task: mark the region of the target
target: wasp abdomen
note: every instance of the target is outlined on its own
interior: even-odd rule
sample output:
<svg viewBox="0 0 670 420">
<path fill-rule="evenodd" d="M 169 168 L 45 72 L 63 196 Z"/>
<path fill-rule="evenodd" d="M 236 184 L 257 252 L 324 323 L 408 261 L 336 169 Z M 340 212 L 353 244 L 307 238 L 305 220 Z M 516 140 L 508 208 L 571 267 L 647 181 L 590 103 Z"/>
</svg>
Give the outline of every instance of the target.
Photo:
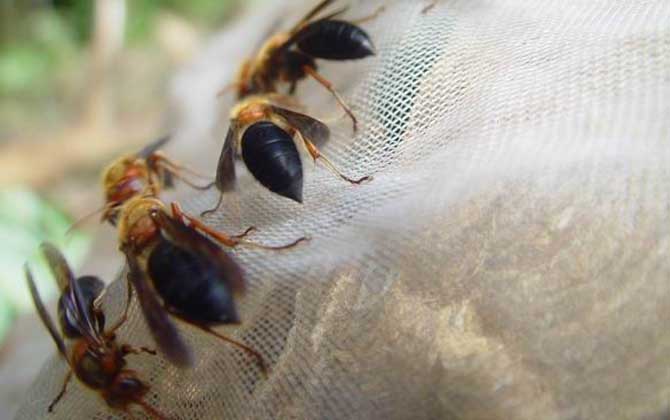
<svg viewBox="0 0 670 420">
<path fill-rule="evenodd" d="M 291 135 L 270 121 L 262 121 L 252 124 L 243 134 L 241 143 L 242 157 L 248 169 L 261 184 L 273 192 L 301 203 L 302 199 L 303 179 L 302 166 L 299 154 Z"/>
<path fill-rule="evenodd" d="M 321 20 L 310 24 L 303 30 L 303 34 L 297 45 L 301 51 L 314 57 L 329 60 L 343 60 L 360 59 L 375 54 L 375 50 L 370 38 L 364 30 L 357 26 L 346 21 L 334 20 Z"/>
<path fill-rule="evenodd" d="M 206 324 L 214 324 L 237 323 L 239 319 L 231 291 L 227 284 L 227 281 L 214 263 L 203 256 L 184 249 L 164 239 L 159 242 L 151 253 L 148 260 L 148 272 L 156 289 L 168 307 L 176 311 L 181 316 L 189 320 Z"/>
</svg>

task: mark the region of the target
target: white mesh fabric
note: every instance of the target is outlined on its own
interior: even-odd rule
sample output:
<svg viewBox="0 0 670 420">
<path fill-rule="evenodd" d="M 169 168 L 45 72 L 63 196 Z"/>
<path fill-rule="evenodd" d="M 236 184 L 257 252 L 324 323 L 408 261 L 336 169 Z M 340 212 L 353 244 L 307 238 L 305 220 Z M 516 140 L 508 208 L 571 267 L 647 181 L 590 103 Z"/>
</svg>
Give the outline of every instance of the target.
<svg viewBox="0 0 670 420">
<path fill-rule="evenodd" d="M 374 175 L 374 181 L 358 187 L 348 185 L 306 159 L 305 203 L 301 206 L 265 191 L 239 166 L 240 192 L 230 196 L 222 210 L 205 221 L 229 233 L 253 225 L 259 228 L 256 240 L 279 245 L 306 234 L 314 239 L 307 245 L 282 254 L 240 249 L 232 251 L 245 267 L 251 291 L 240 303 L 243 327 L 219 329 L 259 350 L 271 365 L 271 377 L 263 381 L 249 357 L 189 327 L 181 329 L 195 350 L 197 364 L 191 371 L 180 371 L 156 357 L 129 357 L 129 365 L 153 386 L 149 401 L 176 419 L 256 418 L 515 419 L 661 419 L 670 412 L 670 286 L 668 198 L 670 183 L 670 4 L 665 0 L 629 2 L 605 1 L 443 0 L 422 16 L 427 1 L 385 1 L 386 11 L 365 26 L 379 50 L 376 58 L 344 64 L 322 63 L 321 72 L 333 80 L 352 105 L 362 125 L 354 138 L 345 119 L 337 124 L 324 152 L 351 176 Z M 276 15 L 289 26 L 311 3 L 286 2 L 266 11 L 265 18 L 250 18 L 220 37 L 176 80 L 177 140 L 170 150 L 202 168 L 213 169 L 221 146 L 223 123 L 230 101 L 217 110 L 215 92 L 231 79 L 237 66 Z M 17 418 L 42 418 L 64 375 L 63 363 L 52 356 L 37 379 Z M 50 418 L 117 418 L 95 394 L 74 383 Z M 338 113 L 326 91 L 307 81 L 298 91 L 315 115 L 326 116 Z M 136 304 L 119 340 L 150 346 L 151 342 Z M 185 209 L 197 213 L 215 203 L 215 193 L 197 194 L 183 189 Z M 119 313 L 124 285 L 117 281 L 108 295 L 110 313 Z M 353 5 L 346 16 L 356 18 L 375 10 L 377 1 Z"/>
</svg>

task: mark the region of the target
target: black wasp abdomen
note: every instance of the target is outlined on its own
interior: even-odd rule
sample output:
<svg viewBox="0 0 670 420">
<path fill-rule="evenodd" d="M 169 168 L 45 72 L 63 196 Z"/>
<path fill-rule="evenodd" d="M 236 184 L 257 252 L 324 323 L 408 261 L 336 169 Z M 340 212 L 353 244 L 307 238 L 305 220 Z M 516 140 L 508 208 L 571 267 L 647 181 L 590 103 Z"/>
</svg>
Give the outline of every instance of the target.
<svg viewBox="0 0 670 420">
<path fill-rule="evenodd" d="M 261 184 L 273 192 L 301 203 L 302 199 L 303 179 L 302 166 L 299 154 L 292 137 L 285 131 L 270 121 L 260 121 L 247 128 L 242 137 L 241 146 L 243 159 L 248 169 Z"/>
<path fill-rule="evenodd" d="M 70 301 L 70 292 L 68 287 L 63 292 L 58 301 L 58 317 L 61 328 L 65 336 L 72 339 L 79 338 L 82 336 L 79 330 L 78 323 L 75 317 L 71 312 L 66 310 L 66 301 Z M 94 276 L 83 276 L 73 280 L 78 283 L 79 287 L 83 294 L 85 307 L 84 310 L 91 310 L 95 299 L 101 294 L 104 288 L 104 283 L 98 278 Z M 97 321 L 101 330 L 104 329 L 104 315 L 99 312 Z M 73 301 L 69 306 L 74 308 L 75 305 Z"/>
<path fill-rule="evenodd" d="M 303 34 L 297 43 L 298 48 L 303 52 L 317 58 L 332 60 L 343 60 L 360 59 L 375 54 L 374 47 L 370 38 L 364 30 L 357 26 L 345 21 L 333 20 L 322 20 L 310 24 L 302 30 Z"/>
<path fill-rule="evenodd" d="M 157 291 L 162 298 L 166 306 L 174 310 L 186 319 L 207 324 L 237 323 L 239 320 L 232 293 L 223 274 L 212 261 L 203 256 L 180 247 L 165 239 L 161 239 L 149 256 L 148 263 L 148 272 Z"/>
</svg>

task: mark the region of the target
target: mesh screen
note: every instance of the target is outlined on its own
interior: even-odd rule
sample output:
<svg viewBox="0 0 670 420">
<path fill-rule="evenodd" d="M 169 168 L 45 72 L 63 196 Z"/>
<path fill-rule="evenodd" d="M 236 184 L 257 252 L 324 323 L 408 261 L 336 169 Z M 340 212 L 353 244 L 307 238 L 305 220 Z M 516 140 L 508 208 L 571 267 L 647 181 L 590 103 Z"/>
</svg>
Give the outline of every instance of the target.
<svg viewBox="0 0 670 420">
<path fill-rule="evenodd" d="M 660 419 L 670 413 L 670 286 L 668 196 L 670 181 L 670 4 L 665 0 L 622 2 L 598 0 L 443 0 L 423 15 L 427 1 L 385 1 L 386 9 L 377 19 L 364 24 L 379 50 L 375 58 L 343 64 L 322 63 L 322 72 L 337 84 L 361 120 L 360 132 L 354 137 L 345 118 L 336 124 L 324 152 L 351 176 L 375 175 L 374 182 L 350 187 L 306 158 L 305 202 L 302 206 L 268 193 L 240 165 L 240 187 L 207 222 L 233 234 L 252 224 L 260 229 L 253 238 L 278 245 L 306 234 L 314 239 L 306 246 L 280 253 L 238 249 L 233 252 L 245 268 L 251 290 L 240 303 L 242 327 L 218 329 L 258 349 L 271 365 L 271 376 L 265 381 L 247 355 L 189 327 L 180 328 L 194 348 L 197 364 L 193 370 L 179 371 L 158 357 L 130 356 L 128 364 L 153 386 L 148 401 L 176 419 L 258 418 L 515 419 Z M 217 102 L 214 93 L 232 78 L 237 65 L 279 15 L 286 27 L 300 17 L 313 2 L 285 2 L 259 10 L 221 35 L 174 81 L 176 140 L 168 151 L 203 169 L 212 170 L 220 149 L 230 101 Z M 54 356 L 45 364 L 17 418 L 41 418 L 64 378 L 64 364 Z M 51 418 L 124 418 L 109 411 L 97 395 L 74 382 Z M 327 118 L 340 114 L 327 92 L 308 81 L 297 91 L 315 115 Z M 152 345 L 135 301 L 130 318 L 119 340 Z M 197 194 L 184 189 L 179 193 L 186 209 L 197 213 L 216 202 L 216 193 Z M 107 296 L 108 313 L 119 314 L 124 284 L 116 281 Z M 356 18 L 372 12 L 380 2 L 353 3 L 346 16 Z"/>
</svg>

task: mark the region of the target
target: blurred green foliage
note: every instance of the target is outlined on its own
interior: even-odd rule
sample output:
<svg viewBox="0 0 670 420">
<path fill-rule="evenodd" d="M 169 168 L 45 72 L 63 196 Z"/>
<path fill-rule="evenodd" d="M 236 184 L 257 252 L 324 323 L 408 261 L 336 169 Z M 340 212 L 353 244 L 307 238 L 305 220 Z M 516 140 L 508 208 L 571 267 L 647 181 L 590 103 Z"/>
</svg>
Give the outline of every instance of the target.
<svg viewBox="0 0 670 420">
<path fill-rule="evenodd" d="M 9 137 L 20 128 L 21 123 L 30 122 L 31 113 L 55 119 L 63 118 L 67 104 L 62 94 L 67 88 L 68 75 L 79 74 L 86 66 L 85 50 L 92 37 L 95 0 L 0 0 L 0 141 Z M 163 13 L 172 13 L 180 16 L 202 30 L 214 29 L 228 19 L 241 0 L 126 0 L 126 39 L 129 44 L 142 47 L 150 41 L 158 18 Z M 80 89 L 70 89 L 81 95 Z"/>
<path fill-rule="evenodd" d="M 3 42 L 11 42 L 24 37 L 31 31 L 33 14 L 49 14 L 54 19 L 60 20 L 60 24 L 68 28 L 73 41 L 80 44 L 84 44 L 90 39 L 93 26 L 93 16 L 95 5 L 95 0 L 47 0 L 27 2 L 22 1 L 2 0 L 0 4 L 0 36 Z M 160 12 L 170 12 L 181 16 L 195 25 L 200 27 L 209 28 L 222 23 L 227 19 L 240 0 L 126 0 L 127 16 L 127 34 L 130 40 L 142 40 L 150 33 L 156 18 Z"/>
<path fill-rule="evenodd" d="M 77 52 L 77 47 L 71 30 L 67 23 L 56 14 L 44 11 L 40 11 L 26 16 L 24 24 L 18 27 L 16 32 L 7 38 L 3 39 L 0 49 L 0 94 L 15 94 L 27 91 L 42 92 L 49 87 L 54 68 L 61 67 L 70 60 L 74 59 Z"/>
<path fill-rule="evenodd" d="M 16 314 L 32 309 L 33 305 L 26 286 L 23 271 L 23 264 L 28 260 L 44 301 L 56 292 L 55 282 L 51 277 L 44 261 L 37 254 L 39 244 L 44 241 L 49 241 L 60 247 L 74 268 L 83 260 L 90 243 L 89 236 L 77 231 L 65 234 L 72 222 L 63 212 L 31 191 L 19 188 L 0 191 L 0 242 L 4 245 L 0 257 L 0 266 L 4 268 L 0 274 L 0 341 L 6 331 L 10 322 Z"/>
<path fill-rule="evenodd" d="M 129 39 L 134 41 L 143 40 L 152 29 L 156 16 L 162 11 L 168 11 L 179 15 L 199 26 L 208 27 L 222 23 L 229 15 L 237 1 L 233 0 L 126 0 L 128 11 L 128 27 L 127 34 Z M 94 11 L 94 0 L 59 0 L 51 2 L 54 8 L 74 30 L 78 41 L 85 42 L 90 36 L 92 29 L 92 22 L 91 17 Z"/>
<path fill-rule="evenodd" d="M 86 52 L 92 37 L 95 0 L 0 0 L 0 143 L 16 137 L 19 132 L 26 139 L 25 130 L 48 126 L 52 122 L 62 122 L 76 108 L 75 103 L 85 87 L 82 82 L 87 68 Z M 22 265 L 28 259 L 44 299 L 55 292 L 55 286 L 42 259 L 36 255 L 40 241 L 50 240 L 60 247 L 75 268 L 88 249 L 89 238 L 76 232 L 66 236 L 65 231 L 72 221 L 57 208 L 26 189 L 15 188 L 0 192 L 0 262 L 4 270 L 0 274 L 0 339 L 17 313 L 32 307 L 23 276 Z M 243 0 L 124 0 L 127 8 L 125 32 L 127 44 L 145 55 L 151 55 L 156 44 L 152 38 L 161 13 L 170 13 L 178 15 L 202 31 L 216 28 L 232 15 L 235 6 L 241 4 Z"/>
</svg>

